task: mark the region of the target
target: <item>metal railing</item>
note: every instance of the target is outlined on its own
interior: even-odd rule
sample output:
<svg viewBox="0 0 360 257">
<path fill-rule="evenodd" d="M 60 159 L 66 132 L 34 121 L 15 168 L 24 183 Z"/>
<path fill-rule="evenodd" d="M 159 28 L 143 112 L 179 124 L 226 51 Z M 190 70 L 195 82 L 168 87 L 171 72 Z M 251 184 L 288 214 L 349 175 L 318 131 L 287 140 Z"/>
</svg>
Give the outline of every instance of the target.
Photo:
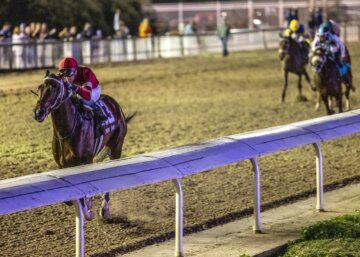
<svg viewBox="0 0 360 257">
<path fill-rule="evenodd" d="M 74 57 L 79 63 L 87 65 L 91 64 L 111 62 L 121 62 L 161 58 L 181 57 L 206 53 L 212 53 L 216 52 L 221 53 L 221 44 L 219 39 L 215 33 L 208 34 L 190 35 L 177 35 L 161 36 L 145 38 L 136 38 L 122 39 L 118 38 L 98 40 L 89 40 L 83 41 L 79 40 L 70 42 L 56 41 L 31 42 L 14 44 L 10 43 L 0 43 L 0 70 L 15 70 L 56 67 L 59 60 L 65 56 Z M 278 47 L 280 27 L 272 29 L 244 30 L 231 33 L 228 43 L 228 47 L 230 51 L 236 51 L 262 49 Z M 360 41 L 360 25 L 348 25 L 342 27 L 342 39 L 346 42 L 355 42 Z"/>
<path fill-rule="evenodd" d="M 176 188 L 175 241 L 175 257 L 184 256 L 183 249 L 183 197 L 181 179 L 198 173 L 245 160 L 251 160 L 254 176 L 254 233 L 261 232 L 260 210 L 261 206 L 260 187 L 260 167 L 256 158 L 264 155 L 311 144 L 315 147 L 317 201 L 316 208 L 319 212 L 324 210 L 323 195 L 323 161 L 321 149 L 321 143 L 327 141 L 360 132 L 360 110 L 294 123 L 276 127 L 234 135 L 212 140 L 208 142 L 175 148 L 153 153 L 144 154 L 124 159 L 77 167 L 58 170 L 0 181 L 0 215 L 8 214 L 72 200 L 76 206 L 76 256 L 84 257 L 84 216 L 79 199 L 139 186 L 172 180 Z"/>
</svg>

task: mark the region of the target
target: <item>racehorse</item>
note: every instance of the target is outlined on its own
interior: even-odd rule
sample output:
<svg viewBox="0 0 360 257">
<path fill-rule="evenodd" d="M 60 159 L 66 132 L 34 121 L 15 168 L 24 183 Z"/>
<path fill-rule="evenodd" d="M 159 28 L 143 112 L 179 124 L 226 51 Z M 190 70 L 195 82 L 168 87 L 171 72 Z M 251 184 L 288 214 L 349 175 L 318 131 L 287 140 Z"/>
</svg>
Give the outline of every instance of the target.
<svg viewBox="0 0 360 257">
<path fill-rule="evenodd" d="M 286 92 L 288 84 L 288 72 L 298 75 L 298 99 L 301 101 L 306 101 L 306 97 L 302 95 L 302 75 L 304 75 L 308 83 L 311 90 L 314 91 L 315 89 L 312 84 L 309 76 L 306 70 L 306 66 L 308 63 L 308 59 L 306 51 L 301 48 L 300 44 L 296 42 L 296 41 L 289 37 L 284 37 L 280 34 L 281 39 L 279 43 L 279 57 L 282 62 L 282 68 L 284 75 L 284 80 L 285 80 L 281 98 L 281 101 L 284 102 L 285 100 Z"/>
<path fill-rule="evenodd" d="M 92 163 L 96 155 L 102 148 L 107 149 L 110 159 L 116 159 L 120 158 L 124 141 L 127 131 L 127 123 L 134 117 L 135 113 L 127 118 L 118 103 L 112 98 L 106 95 L 101 95 L 100 99 L 106 106 L 110 121 L 104 121 L 110 124 L 106 132 L 100 133 L 97 125 L 89 111 L 84 111 L 79 108 L 78 99 L 72 89 L 72 86 L 63 82 L 60 77 L 47 71 L 43 82 L 38 88 L 38 94 L 39 98 L 36 104 L 34 111 L 35 120 L 41 123 L 51 113 L 53 128 L 53 133 L 52 150 L 54 158 L 59 168 L 63 168 Z M 104 194 L 100 212 L 102 218 L 106 219 L 110 218 L 109 203 L 110 198 L 109 193 Z M 94 215 L 91 209 L 92 205 L 90 198 L 81 199 L 85 217 L 88 220 L 93 219 Z"/>
<path fill-rule="evenodd" d="M 311 59 L 311 65 L 314 72 L 314 80 L 318 94 L 318 103 L 321 99 L 325 106 L 328 115 L 336 113 L 335 112 L 330 105 L 331 98 L 335 98 L 339 109 L 339 113 L 343 111 L 342 100 L 342 81 L 339 70 L 335 61 L 334 61 L 327 56 L 324 49 L 320 48 L 316 48 Z"/>
</svg>

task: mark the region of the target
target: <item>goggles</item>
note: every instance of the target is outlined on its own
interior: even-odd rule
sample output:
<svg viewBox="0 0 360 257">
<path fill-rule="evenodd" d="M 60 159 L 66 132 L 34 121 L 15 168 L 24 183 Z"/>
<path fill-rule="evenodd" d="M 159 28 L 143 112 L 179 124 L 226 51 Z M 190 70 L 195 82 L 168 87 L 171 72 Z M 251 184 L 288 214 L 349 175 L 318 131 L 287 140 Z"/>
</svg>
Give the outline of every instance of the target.
<svg viewBox="0 0 360 257">
<path fill-rule="evenodd" d="M 70 77 L 74 75 L 76 71 L 76 69 L 74 68 L 70 69 L 64 69 L 60 70 L 60 75 L 66 77 Z"/>
</svg>

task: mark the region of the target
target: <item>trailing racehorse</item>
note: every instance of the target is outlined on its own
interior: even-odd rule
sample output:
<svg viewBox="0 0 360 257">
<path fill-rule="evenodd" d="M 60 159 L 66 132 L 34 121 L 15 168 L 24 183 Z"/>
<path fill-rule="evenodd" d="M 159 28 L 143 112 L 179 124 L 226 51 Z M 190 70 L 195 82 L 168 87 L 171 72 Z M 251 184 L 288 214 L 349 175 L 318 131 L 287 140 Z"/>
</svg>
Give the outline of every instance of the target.
<svg viewBox="0 0 360 257">
<path fill-rule="evenodd" d="M 314 72 L 314 80 L 318 94 L 318 103 L 321 99 L 325 106 L 327 114 L 332 114 L 336 112 L 330 107 L 331 98 L 335 98 L 339 109 L 339 113 L 343 111 L 342 100 L 342 87 L 341 85 L 342 81 L 337 64 L 325 54 L 325 50 L 321 48 L 317 48 L 314 52 L 311 61 L 311 65 Z"/>
<path fill-rule="evenodd" d="M 53 128 L 53 134 L 52 149 L 54 158 L 59 168 L 63 168 L 92 163 L 95 156 L 104 148 L 108 149 L 109 159 L 116 159 L 120 158 L 124 141 L 127 131 L 127 123 L 133 118 L 135 114 L 125 117 L 121 108 L 117 102 L 109 96 L 105 95 L 101 95 L 99 102 L 109 119 L 97 125 L 90 111 L 79 108 L 78 100 L 74 93 L 70 84 L 65 84 L 57 75 L 47 72 L 43 82 L 38 89 L 39 95 L 39 99 L 34 110 L 35 118 L 38 122 L 43 122 L 49 113 L 51 113 Z M 105 219 L 109 218 L 109 193 L 105 193 L 100 211 L 100 215 Z M 86 219 L 91 220 L 94 215 L 91 209 L 91 199 L 81 199 Z"/>
<path fill-rule="evenodd" d="M 307 50 L 302 48 L 299 43 L 298 43 L 290 37 L 284 37 L 280 34 L 281 39 L 279 43 L 279 57 L 282 62 L 282 68 L 284 75 L 284 85 L 282 93 L 281 100 L 283 103 L 285 100 L 286 92 L 288 84 L 288 72 L 298 75 L 298 99 L 302 101 L 306 100 L 306 97 L 302 95 L 302 75 L 304 75 L 309 85 L 311 90 L 315 90 L 310 80 L 310 78 L 306 70 L 306 66 L 308 63 Z"/>
</svg>

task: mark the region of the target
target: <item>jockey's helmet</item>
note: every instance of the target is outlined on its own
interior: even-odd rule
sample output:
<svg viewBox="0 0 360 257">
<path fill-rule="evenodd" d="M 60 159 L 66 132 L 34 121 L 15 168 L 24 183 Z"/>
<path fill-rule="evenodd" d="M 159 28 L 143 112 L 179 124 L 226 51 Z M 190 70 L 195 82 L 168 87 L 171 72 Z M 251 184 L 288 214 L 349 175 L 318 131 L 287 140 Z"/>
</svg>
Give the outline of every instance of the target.
<svg viewBox="0 0 360 257">
<path fill-rule="evenodd" d="M 69 77 L 73 75 L 77 69 L 78 68 L 78 64 L 76 60 L 75 59 L 70 57 L 67 57 L 60 60 L 59 64 L 59 68 L 58 66 L 61 75 L 67 77 Z"/>
<path fill-rule="evenodd" d="M 318 34 L 319 38 L 321 43 L 327 43 L 331 41 L 331 23 L 329 22 L 326 22 L 322 23 L 319 29 Z"/>
<path fill-rule="evenodd" d="M 293 32 L 296 32 L 298 29 L 300 25 L 298 21 L 299 20 L 294 19 L 292 20 L 291 21 L 289 25 L 289 29 Z"/>
</svg>

